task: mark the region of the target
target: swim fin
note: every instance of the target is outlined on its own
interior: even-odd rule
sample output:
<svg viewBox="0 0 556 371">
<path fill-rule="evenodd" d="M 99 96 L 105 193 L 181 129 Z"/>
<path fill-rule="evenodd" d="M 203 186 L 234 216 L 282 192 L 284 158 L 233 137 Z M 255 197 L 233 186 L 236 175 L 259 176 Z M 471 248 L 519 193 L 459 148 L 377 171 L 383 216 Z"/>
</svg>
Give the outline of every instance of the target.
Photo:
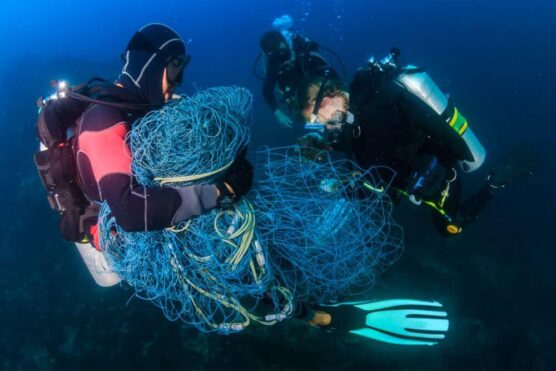
<svg viewBox="0 0 556 371">
<path fill-rule="evenodd" d="M 392 299 L 384 301 L 372 302 L 366 301 L 341 303 L 333 305 L 322 305 L 317 308 L 331 315 L 331 321 L 329 325 L 320 327 L 326 330 L 335 330 L 344 331 L 379 341 L 399 345 L 426 345 L 431 346 L 437 344 L 439 340 L 444 339 L 449 327 L 449 321 L 442 305 L 436 302 L 406 299 Z"/>
</svg>

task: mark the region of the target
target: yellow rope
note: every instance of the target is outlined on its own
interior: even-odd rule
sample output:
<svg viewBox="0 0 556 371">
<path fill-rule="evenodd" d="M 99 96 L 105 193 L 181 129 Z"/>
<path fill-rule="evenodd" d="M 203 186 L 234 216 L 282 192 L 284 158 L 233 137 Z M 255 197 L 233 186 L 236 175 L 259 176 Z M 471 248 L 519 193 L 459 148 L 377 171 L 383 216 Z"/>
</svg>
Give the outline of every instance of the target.
<svg viewBox="0 0 556 371">
<path fill-rule="evenodd" d="M 174 226 L 167 228 L 166 229 L 166 230 L 171 231 L 175 233 L 178 233 L 185 232 L 188 228 L 191 222 L 191 220 L 188 220 L 184 225 L 183 227 L 179 228 L 176 227 L 178 226 Z"/>
<path fill-rule="evenodd" d="M 243 329 L 249 325 L 251 321 L 270 326 L 275 324 L 279 321 L 275 319 L 269 321 L 250 312 L 243 306 L 231 295 L 224 295 L 211 292 L 197 286 L 186 277 L 174 251 L 172 245 L 167 245 L 170 249 L 171 255 L 170 261 L 173 268 L 174 272 L 183 286 L 195 310 L 206 324 L 215 329 L 227 327 L 233 330 Z M 233 273 L 245 257 L 250 248 L 254 243 L 255 216 L 253 206 L 247 201 L 245 201 L 249 210 L 244 214 L 237 209 L 233 212 L 225 211 L 220 212 L 215 218 L 214 226 L 217 233 L 222 239 L 223 242 L 233 247 L 236 250 L 226 259 L 226 263 L 231 265 L 230 269 Z M 237 312 L 244 319 L 242 322 L 226 323 L 217 324 L 209 320 L 195 300 L 189 288 L 193 289 L 202 295 L 210 299 L 217 301 L 227 308 Z M 218 228 L 218 221 L 223 215 L 231 213 L 241 218 L 241 227 L 228 236 Z M 252 257 L 249 262 L 249 268 L 256 282 L 259 283 L 261 278 L 266 271 L 264 265 L 257 267 Z M 282 314 L 287 315 L 291 314 L 292 307 L 291 294 L 286 288 L 279 286 L 274 288 L 281 293 L 288 302 Z M 218 281 L 207 271 L 200 271 L 208 280 L 214 282 L 214 287 L 219 288 Z M 201 262 L 210 260 L 212 257 L 199 257 L 191 253 L 186 252 L 189 257 Z M 191 223 L 187 222 L 185 226 L 179 229 L 169 229 L 175 232 L 185 232 Z M 238 246 L 233 240 L 240 238 L 242 239 Z"/>
<path fill-rule="evenodd" d="M 161 186 L 170 183 L 176 183 L 196 181 L 205 178 L 210 177 L 223 171 L 230 167 L 233 164 L 234 160 L 233 160 L 221 168 L 207 173 L 194 175 L 184 176 L 168 177 L 166 178 L 162 177 L 158 177 L 154 178 L 155 181 L 160 182 Z"/>
</svg>

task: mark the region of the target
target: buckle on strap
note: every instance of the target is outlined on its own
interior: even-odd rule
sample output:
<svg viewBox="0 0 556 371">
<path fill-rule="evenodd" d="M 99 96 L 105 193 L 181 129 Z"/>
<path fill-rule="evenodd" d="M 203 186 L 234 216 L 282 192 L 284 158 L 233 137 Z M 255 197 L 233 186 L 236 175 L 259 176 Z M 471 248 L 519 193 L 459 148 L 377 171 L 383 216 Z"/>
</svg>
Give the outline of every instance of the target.
<svg viewBox="0 0 556 371">
<path fill-rule="evenodd" d="M 87 227 L 89 227 L 94 224 L 96 224 L 96 220 L 98 216 L 100 209 L 100 205 L 94 202 L 86 207 L 84 212 L 80 215 L 79 220 L 79 230 L 80 234 L 86 234 L 88 231 Z M 91 219 L 95 220 L 95 223 L 89 224 Z"/>
</svg>

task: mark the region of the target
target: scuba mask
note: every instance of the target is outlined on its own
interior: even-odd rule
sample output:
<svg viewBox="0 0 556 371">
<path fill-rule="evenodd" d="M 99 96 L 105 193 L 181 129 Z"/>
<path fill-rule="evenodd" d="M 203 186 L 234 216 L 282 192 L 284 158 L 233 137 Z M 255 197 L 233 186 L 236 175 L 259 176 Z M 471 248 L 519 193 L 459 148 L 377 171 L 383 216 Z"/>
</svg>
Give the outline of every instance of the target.
<svg viewBox="0 0 556 371">
<path fill-rule="evenodd" d="M 291 50 L 283 43 L 281 43 L 279 47 L 271 51 L 267 54 L 268 58 L 268 60 L 272 63 L 284 63 L 290 60 L 291 56 Z"/>
<path fill-rule="evenodd" d="M 183 73 L 185 69 L 191 61 L 191 55 L 183 55 L 175 58 L 170 61 L 166 67 L 167 71 L 167 79 L 170 84 L 175 85 L 180 85 L 183 80 Z"/>
<path fill-rule="evenodd" d="M 329 79 L 329 71 L 327 70 L 316 97 L 315 100 L 315 104 L 311 116 L 310 121 L 306 123 L 305 128 L 307 130 L 316 130 L 322 133 L 326 132 L 328 137 L 328 141 L 334 144 L 340 144 L 343 140 L 346 129 L 354 129 L 354 125 L 355 119 L 353 114 L 348 111 L 336 111 L 332 119 L 325 122 L 318 122 L 318 113 L 321 107 L 323 100 L 326 96 L 332 97 L 337 96 L 339 92 L 337 87 L 331 86 L 327 86 Z"/>
<path fill-rule="evenodd" d="M 355 130 L 356 126 L 354 125 L 355 119 L 354 115 L 348 111 L 347 112 L 337 111 L 332 119 L 323 123 L 315 120 L 306 124 L 304 128 L 307 130 L 316 130 L 321 133 L 325 133 L 327 141 L 334 145 L 338 145 L 342 143 L 345 137 L 346 130 L 350 130 L 353 132 L 353 136 L 357 137 Z"/>
</svg>

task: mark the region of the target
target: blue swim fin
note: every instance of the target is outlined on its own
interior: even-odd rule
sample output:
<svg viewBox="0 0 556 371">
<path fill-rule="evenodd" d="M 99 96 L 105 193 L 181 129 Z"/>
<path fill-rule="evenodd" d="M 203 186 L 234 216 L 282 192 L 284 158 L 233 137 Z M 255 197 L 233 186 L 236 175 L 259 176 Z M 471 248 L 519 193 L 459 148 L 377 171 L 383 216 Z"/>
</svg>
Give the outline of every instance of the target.
<svg viewBox="0 0 556 371">
<path fill-rule="evenodd" d="M 350 302 L 331 305 L 320 305 L 319 309 L 330 314 L 332 319 L 330 325 L 323 327 L 324 329 L 345 331 L 379 341 L 399 345 L 434 345 L 444 338 L 449 328 L 449 321 L 442 305 L 436 302 L 406 299 L 392 299 L 378 302 Z"/>
</svg>

